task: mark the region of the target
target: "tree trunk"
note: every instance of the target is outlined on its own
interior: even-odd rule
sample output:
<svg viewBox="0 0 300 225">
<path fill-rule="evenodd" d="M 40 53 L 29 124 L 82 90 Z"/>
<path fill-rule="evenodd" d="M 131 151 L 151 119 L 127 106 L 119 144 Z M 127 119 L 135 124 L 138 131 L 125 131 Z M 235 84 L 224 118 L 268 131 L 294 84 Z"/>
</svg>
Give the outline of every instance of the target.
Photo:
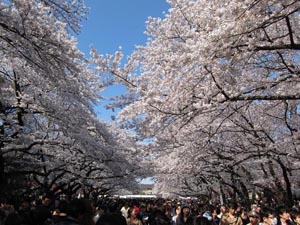
<svg viewBox="0 0 300 225">
<path fill-rule="evenodd" d="M 0 125 L 0 135 L 1 139 L 0 144 L 0 196 L 2 192 L 3 194 L 4 192 L 5 181 L 4 164 L 4 160 L 3 156 L 1 152 L 2 152 L 2 148 L 4 147 L 4 142 L 3 144 L 2 138 L 4 138 L 4 129 L 2 121 Z M 0 103 L 0 110 L 1 112 L 3 111 L 2 107 L 3 109 L 1 102 Z M 1 195 L 0 197 L 2 197 Z"/>
<path fill-rule="evenodd" d="M 287 169 L 280 159 L 279 156 L 276 161 L 277 161 L 281 168 L 283 173 L 284 183 L 285 181 L 286 194 L 286 198 L 284 199 L 285 203 L 288 207 L 292 207 L 293 205 L 293 197 L 291 188 L 291 184 L 289 180 L 288 174 L 288 170 Z"/>
<path fill-rule="evenodd" d="M 0 197 L 1 199 L 3 192 L 4 194 L 4 187 L 6 186 L 4 169 L 4 159 L 1 153 L 0 156 Z M 1 142 L 0 144 L 2 144 Z M 1 146 L 0 148 L 1 150 Z"/>
</svg>

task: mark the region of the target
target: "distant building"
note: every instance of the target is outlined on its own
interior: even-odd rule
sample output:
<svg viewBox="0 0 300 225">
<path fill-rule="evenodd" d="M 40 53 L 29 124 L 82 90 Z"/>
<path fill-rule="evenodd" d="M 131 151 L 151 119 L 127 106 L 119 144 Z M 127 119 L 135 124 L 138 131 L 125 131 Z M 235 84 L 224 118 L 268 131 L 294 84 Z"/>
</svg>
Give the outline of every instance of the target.
<svg viewBox="0 0 300 225">
<path fill-rule="evenodd" d="M 140 193 L 137 194 L 146 195 L 153 195 L 153 186 L 155 185 L 151 184 L 139 184 Z"/>
</svg>

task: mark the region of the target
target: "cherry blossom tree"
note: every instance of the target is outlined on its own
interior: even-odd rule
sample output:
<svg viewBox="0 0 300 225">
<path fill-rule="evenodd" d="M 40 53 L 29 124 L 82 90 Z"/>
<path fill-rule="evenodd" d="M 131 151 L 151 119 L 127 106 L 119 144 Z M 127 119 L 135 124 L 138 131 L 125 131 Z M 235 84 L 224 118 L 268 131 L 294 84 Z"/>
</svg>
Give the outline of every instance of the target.
<svg viewBox="0 0 300 225">
<path fill-rule="evenodd" d="M 18 179 L 21 187 L 29 183 L 30 187 L 43 188 L 47 191 L 51 189 L 60 190 L 77 190 L 83 187 L 115 190 L 122 186 L 133 187 L 135 179 L 135 171 L 140 169 L 137 163 L 133 168 L 127 158 L 136 155 L 127 153 L 127 148 L 134 149 L 136 145 L 126 146 L 117 140 L 118 136 L 113 133 L 113 128 L 97 118 L 93 110 L 93 105 L 99 101 L 102 89 L 101 78 L 93 72 L 83 54 L 78 50 L 76 40 L 71 34 L 80 31 L 80 21 L 85 17 L 86 9 L 83 1 L 79 0 L 75 1 L 65 0 L 61 1 L 51 0 L 13 0 L 9 1 L 0 1 L 0 97 L 0 132 L 1 136 L 0 149 L 0 186 L 7 189 L 1 191 L 2 195 L 11 190 L 9 185 L 15 185 L 15 190 L 20 191 L 14 183 Z"/>
<path fill-rule="evenodd" d="M 127 93 L 117 98 L 115 103 L 107 107 L 122 107 L 118 118 L 124 127 L 134 128 L 140 140 L 152 140 L 153 167 L 157 168 L 157 188 L 165 193 L 170 186 L 179 187 L 183 185 L 197 192 L 207 184 L 210 188 L 228 187 L 228 191 L 246 197 L 246 191 L 256 187 L 277 190 L 282 193 L 288 204 L 292 205 L 292 191 L 300 187 L 296 175 L 299 170 L 298 144 L 299 94 L 299 2 L 292 0 L 285 1 L 279 0 L 266 1 L 258 0 L 211 1 L 177 0 L 169 0 L 171 8 L 164 18 L 148 18 L 147 25 L 148 41 L 145 46 L 139 46 L 128 59 L 128 63 L 121 68 L 122 53 L 117 51 L 115 55 L 101 56 L 93 49 L 94 62 L 99 66 L 99 71 L 110 72 L 111 76 L 107 75 L 107 83 L 121 83 L 127 87 Z M 177 180 L 175 173 L 170 170 L 183 175 Z"/>
</svg>

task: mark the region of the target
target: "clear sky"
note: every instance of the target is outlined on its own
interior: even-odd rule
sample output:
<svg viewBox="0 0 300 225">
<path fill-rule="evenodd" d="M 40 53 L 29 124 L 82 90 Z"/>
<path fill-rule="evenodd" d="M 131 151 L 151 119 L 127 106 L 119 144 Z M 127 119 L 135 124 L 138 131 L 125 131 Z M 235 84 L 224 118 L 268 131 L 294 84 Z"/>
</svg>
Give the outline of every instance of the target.
<svg viewBox="0 0 300 225">
<path fill-rule="evenodd" d="M 163 12 L 168 12 L 169 6 L 166 0 L 86 0 L 86 5 L 91 8 L 87 20 L 83 21 L 81 33 L 77 37 L 79 49 L 85 53 L 88 57 L 90 46 L 95 47 L 100 54 L 113 53 L 121 46 L 125 56 L 130 55 L 134 50 L 136 45 L 145 45 L 147 37 L 144 33 L 145 29 L 145 23 L 148 17 L 163 17 Z M 105 102 L 102 102 L 102 105 L 97 106 L 95 109 L 99 118 L 103 119 L 107 121 L 111 121 L 110 117 L 113 113 L 104 109 Z M 124 91 L 118 87 L 113 87 L 103 94 L 106 96 L 111 96 Z M 152 183 L 151 178 L 140 181 L 143 183 Z"/>
<path fill-rule="evenodd" d="M 79 50 L 83 51 L 88 57 L 90 45 L 96 48 L 100 54 L 113 53 L 121 46 L 125 56 L 130 55 L 134 50 L 136 45 L 145 45 L 147 37 L 144 33 L 145 29 L 145 23 L 148 17 L 163 17 L 163 12 L 168 12 L 169 4 L 164 0 L 86 0 L 86 4 L 90 9 L 87 20 L 82 22 L 82 29 L 80 35 L 77 37 Z M 96 111 L 99 117 L 107 121 L 111 121 L 110 117 L 113 113 L 110 111 L 106 111 L 103 107 L 106 102 L 102 102 L 102 105 L 96 107 Z M 112 96 L 116 93 L 124 91 L 119 87 L 113 87 L 104 93 L 104 96 Z"/>
</svg>

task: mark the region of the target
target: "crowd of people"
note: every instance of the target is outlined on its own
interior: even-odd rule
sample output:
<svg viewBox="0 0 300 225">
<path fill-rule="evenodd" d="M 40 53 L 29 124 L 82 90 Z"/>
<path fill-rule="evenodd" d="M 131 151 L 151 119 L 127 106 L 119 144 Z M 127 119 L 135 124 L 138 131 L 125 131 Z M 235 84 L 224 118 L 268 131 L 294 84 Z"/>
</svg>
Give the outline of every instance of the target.
<svg viewBox="0 0 300 225">
<path fill-rule="evenodd" d="M 193 200 L 176 200 L 162 199 L 119 199 L 107 198 L 94 201 L 82 198 L 75 198 L 69 201 L 64 199 L 58 200 L 54 200 L 47 196 L 43 196 L 42 198 L 34 201 L 26 198 L 22 199 L 18 205 L 11 204 L 8 202 L 1 202 L 0 211 L 0 225 L 300 225 L 300 209 L 298 204 L 292 208 L 288 208 L 284 206 L 280 206 L 273 208 L 263 205 L 252 205 L 249 209 L 237 203 L 231 203 L 227 205 L 216 205 L 206 204 Z"/>
</svg>

